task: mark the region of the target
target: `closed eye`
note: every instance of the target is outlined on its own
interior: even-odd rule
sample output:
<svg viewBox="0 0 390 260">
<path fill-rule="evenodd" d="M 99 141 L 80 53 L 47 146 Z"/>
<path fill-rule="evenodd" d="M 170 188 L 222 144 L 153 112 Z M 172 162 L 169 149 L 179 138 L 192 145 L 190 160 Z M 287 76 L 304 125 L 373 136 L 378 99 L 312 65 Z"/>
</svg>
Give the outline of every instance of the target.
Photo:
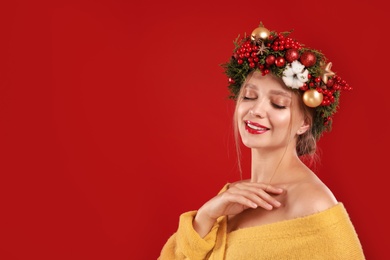
<svg viewBox="0 0 390 260">
<path fill-rule="evenodd" d="M 271 103 L 274 108 L 279 109 L 286 109 L 286 106 L 283 106 L 275 104 L 276 103 Z"/>
<path fill-rule="evenodd" d="M 254 100 L 257 98 L 253 97 L 248 97 L 244 96 L 243 99 L 244 100 Z"/>
</svg>

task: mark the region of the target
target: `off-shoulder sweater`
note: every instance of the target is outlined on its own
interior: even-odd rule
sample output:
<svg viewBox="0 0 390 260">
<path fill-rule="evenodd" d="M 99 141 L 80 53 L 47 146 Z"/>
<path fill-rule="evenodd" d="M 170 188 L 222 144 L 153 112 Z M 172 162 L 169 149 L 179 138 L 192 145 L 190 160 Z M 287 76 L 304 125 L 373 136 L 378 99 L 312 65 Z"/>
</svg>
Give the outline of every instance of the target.
<svg viewBox="0 0 390 260">
<path fill-rule="evenodd" d="M 365 258 L 358 236 L 346 210 L 342 202 L 326 210 L 308 216 L 262 225 L 240 229 L 227 233 L 227 217 L 220 217 L 209 233 L 202 239 L 195 230 L 192 223 L 197 211 L 184 212 L 180 217 L 178 230 L 170 237 L 162 249 L 159 260 L 202 260 L 206 259 L 215 260 L 255 260 L 267 259 L 312 260 L 316 259 L 339 260 L 360 260 Z"/>
</svg>

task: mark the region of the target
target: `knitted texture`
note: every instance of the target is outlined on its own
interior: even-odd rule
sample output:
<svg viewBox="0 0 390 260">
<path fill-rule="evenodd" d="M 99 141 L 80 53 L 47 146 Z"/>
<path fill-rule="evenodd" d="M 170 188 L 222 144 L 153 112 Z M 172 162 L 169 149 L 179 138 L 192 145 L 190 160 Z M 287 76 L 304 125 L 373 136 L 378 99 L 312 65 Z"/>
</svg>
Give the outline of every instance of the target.
<svg viewBox="0 0 390 260">
<path fill-rule="evenodd" d="M 298 259 L 317 259 L 338 260 L 342 259 L 355 260 L 365 259 L 361 245 L 354 228 L 346 211 L 342 203 L 340 203 L 335 206 L 324 211 L 304 217 L 294 219 L 255 227 L 241 229 L 231 232 L 227 237 L 227 241 L 225 259 Z"/>
</svg>

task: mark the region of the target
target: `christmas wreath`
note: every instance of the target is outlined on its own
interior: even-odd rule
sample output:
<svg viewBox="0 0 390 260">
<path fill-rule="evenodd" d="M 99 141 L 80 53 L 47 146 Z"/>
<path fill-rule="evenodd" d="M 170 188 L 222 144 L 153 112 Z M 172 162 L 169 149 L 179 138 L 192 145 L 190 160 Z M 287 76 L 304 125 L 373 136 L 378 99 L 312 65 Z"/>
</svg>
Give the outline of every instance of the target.
<svg viewBox="0 0 390 260">
<path fill-rule="evenodd" d="M 255 70 L 259 70 L 264 75 L 271 73 L 283 79 L 285 85 L 295 91 L 301 92 L 304 104 L 315 110 L 312 132 L 317 141 L 325 131 L 330 131 L 332 126 L 332 117 L 337 110 L 341 90 L 351 90 L 352 88 L 347 82 L 331 70 L 332 63 L 328 61 L 322 52 L 314 49 L 308 48 L 303 45 L 289 36 L 292 31 L 286 32 L 277 32 L 267 30 L 261 22 L 259 27 L 254 30 L 250 36 L 238 37 L 234 40 L 235 47 L 232 55 L 229 61 L 223 64 L 224 71 L 228 78 L 228 87 L 231 93 L 230 98 L 237 100 L 240 89 L 248 74 Z"/>
</svg>

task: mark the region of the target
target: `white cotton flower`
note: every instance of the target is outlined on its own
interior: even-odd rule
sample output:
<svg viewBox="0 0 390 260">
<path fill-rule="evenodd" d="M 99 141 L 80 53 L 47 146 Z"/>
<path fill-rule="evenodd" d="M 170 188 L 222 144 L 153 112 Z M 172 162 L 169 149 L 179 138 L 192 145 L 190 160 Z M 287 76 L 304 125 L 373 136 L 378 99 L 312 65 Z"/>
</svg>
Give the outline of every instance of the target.
<svg viewBox="0 0 390 260">
<path fill-rule="evenodd" d="M 303 86 L 304 83 L 308 81 L 308 71 L 303 64 L 302 65 L 299 61 L 295 60 L 291 64 L 287 65 L 283 72 L 283 76 L 282 78 L 286 86 L 290 87 L 294 89 L 298 89 Z"/>
</svg>

